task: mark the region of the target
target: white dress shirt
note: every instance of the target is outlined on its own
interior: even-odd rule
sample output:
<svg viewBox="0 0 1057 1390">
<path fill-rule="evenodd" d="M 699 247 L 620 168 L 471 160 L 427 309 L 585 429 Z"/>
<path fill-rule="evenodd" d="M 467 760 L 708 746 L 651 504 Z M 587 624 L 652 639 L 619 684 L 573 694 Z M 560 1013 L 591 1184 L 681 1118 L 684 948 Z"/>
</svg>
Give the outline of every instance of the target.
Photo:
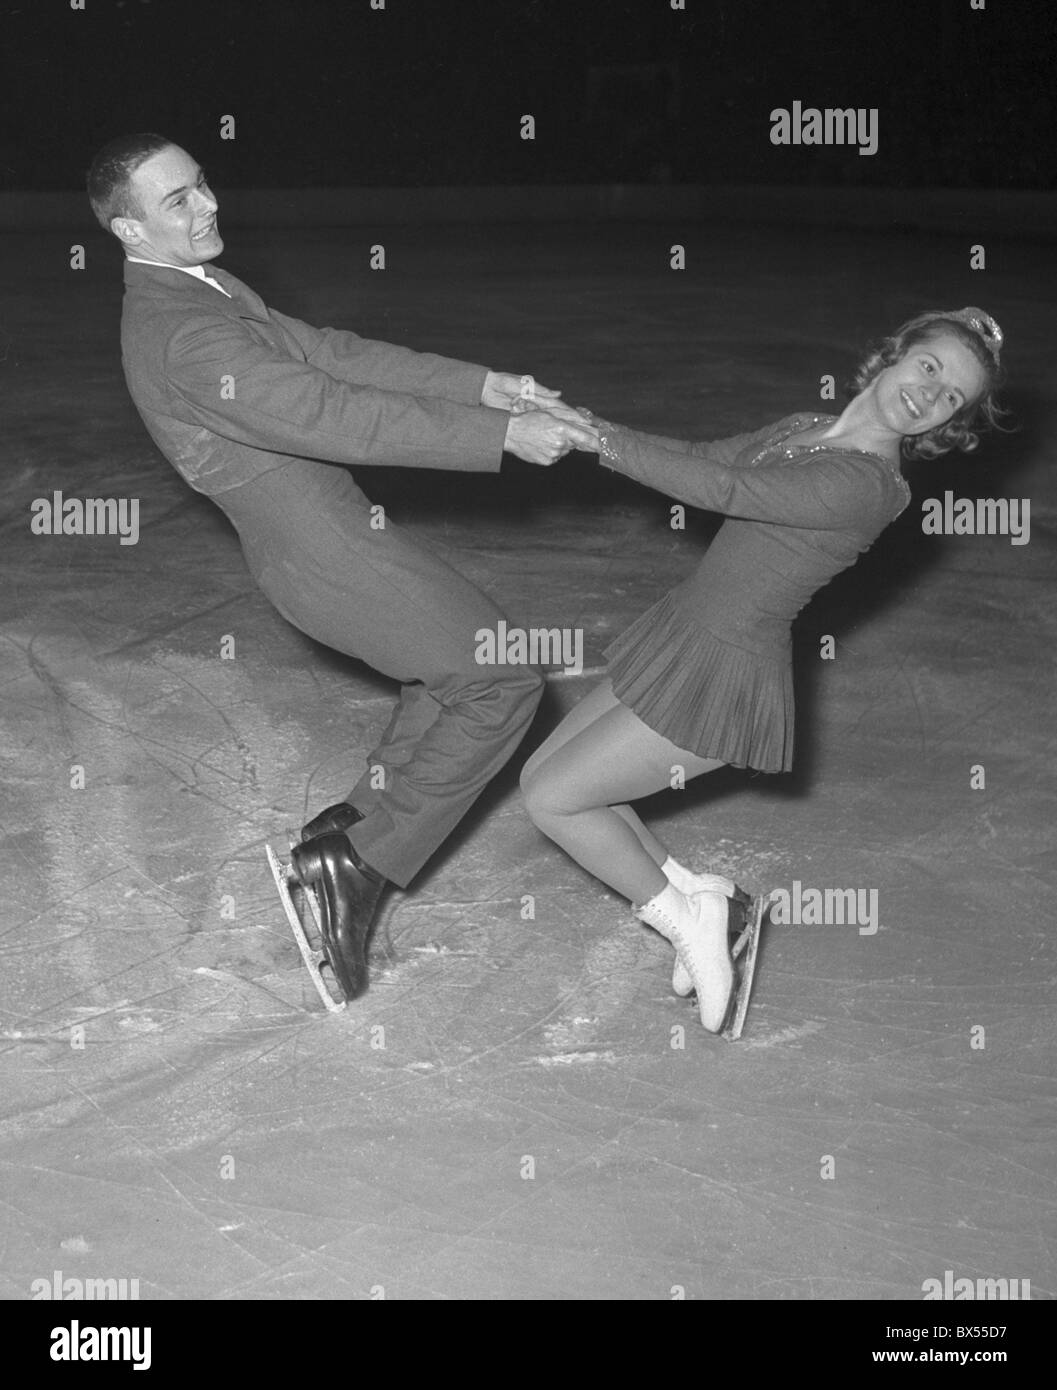
<svg viewBox="0 0 1057 1390">
<path fill-rule="evenodd" d="M 193 275 L 209 284 L 227 297 L 233 298 L 217 281 L 206 274 L 203 265 L 185 266 L 178 266 L 167 263 L 157 262 L 129 256 L 128 260 L 143 264 L 161 266 L 165 268 L 178 269 Z"/>
</svg>

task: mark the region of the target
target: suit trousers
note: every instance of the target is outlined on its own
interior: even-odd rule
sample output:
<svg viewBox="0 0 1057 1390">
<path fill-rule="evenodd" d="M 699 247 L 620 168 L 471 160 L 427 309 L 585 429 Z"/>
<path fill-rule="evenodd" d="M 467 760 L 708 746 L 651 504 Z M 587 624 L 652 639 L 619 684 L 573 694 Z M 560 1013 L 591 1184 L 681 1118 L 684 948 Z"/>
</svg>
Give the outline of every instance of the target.
<svg viewBox="0 0 1057 1390">
<path fill-rule="evenodd" d="M 504 616 L 499 607 L 422 540 L 385 519 L 384 528 L 371 527 L 371 504 L 343 466 L 293 459 L 213 498 L 235 526 L 252 576 L 279 613 L 305 634 L 401 682 L 402 689 L 391 720 L 378 746 L 368 755 L 368 771 L 346 797 L 365 817 L 349 830 L 349 839 L 363 860 L 398 886 L 406 887 L 514 751 L 531 722 L 544 688 L 541 673 L 529 666 L 480 664 L 475 660 L 476 632 L 495 627 Z M 384 777 L 370 775 L 380 765 Z"/>
</svg>

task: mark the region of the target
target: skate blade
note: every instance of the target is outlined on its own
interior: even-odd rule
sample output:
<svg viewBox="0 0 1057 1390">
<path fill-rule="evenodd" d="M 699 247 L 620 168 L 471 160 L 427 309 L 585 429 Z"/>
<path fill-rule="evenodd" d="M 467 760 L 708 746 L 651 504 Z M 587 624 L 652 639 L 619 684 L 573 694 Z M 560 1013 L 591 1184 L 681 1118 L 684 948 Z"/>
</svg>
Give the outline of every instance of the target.
<svg viewBox="0 0 1057 1390">
<path fill-rule="evenodd" d="M 292 876 L 288 867 L 278 857 L 267 843 L 265 848 L 269 864 L 285 913 L 304 963 L 319 997 L 329 1012 L 340 1012 L 346 1008 L 346 999 L 335 997 L 322 974 L 322 966 L 330 967 L 323 953 L 313 948 L 309 941 L 291 891 L 292 886 L 303 902 L 307 900 L 317 932 L 321 935 L 319 906 L 314 893 L 303 888 Z"/>
<path fill-rule="evenodd" d="M 762 925 L 770 900 L 769 895 L 763 895 L 754 899 L 748 924 L 739 937 L 732 951 L 732 959 L 736 962 L 743 956 L 738 977 L 733 1012 L 729 1022 L 721 1031 L 721 1036 L 728 1041 L 735 1041 L 741 1037 L 749 1005 L 757 962 Z"/>
</svg>

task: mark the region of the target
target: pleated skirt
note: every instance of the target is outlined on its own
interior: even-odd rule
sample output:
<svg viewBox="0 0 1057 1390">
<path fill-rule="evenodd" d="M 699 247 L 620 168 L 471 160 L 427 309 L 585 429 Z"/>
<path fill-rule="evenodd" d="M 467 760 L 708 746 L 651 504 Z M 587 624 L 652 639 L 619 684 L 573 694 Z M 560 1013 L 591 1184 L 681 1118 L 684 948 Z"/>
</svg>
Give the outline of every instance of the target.
<svg viewBox="0 0 1057 1390">
<path fill-rule="evenodd" d="M 681 610 L 670 593 L 637 619 L 605 652 L 614 694 L 649 727 L 682 749 L 738 767 L 768 772 L 789 771 L 793 760 L 795 712 L 791 660 L 788 653 L 772 656 L 752 653 L 716 637 Z"/>
</svg>

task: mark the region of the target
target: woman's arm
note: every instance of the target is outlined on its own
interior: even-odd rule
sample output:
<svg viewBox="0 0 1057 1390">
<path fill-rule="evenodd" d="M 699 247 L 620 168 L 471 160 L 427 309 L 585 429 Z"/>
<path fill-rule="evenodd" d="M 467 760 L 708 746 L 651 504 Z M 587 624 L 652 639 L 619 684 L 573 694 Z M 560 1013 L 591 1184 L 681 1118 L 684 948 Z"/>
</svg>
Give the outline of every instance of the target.
<svg viewBox="0 0 1057 1390">
<path fill-rule="evenodd" d="M 581 413 L 594 422 L 610 430 L 621 429 L 624 435 L 632 437 L 639 447 L 702 458 L 725 467 L 736 467 L 739 454 L 755 446 L 756 452 L 776 433 L 796 421 L 813 418 L 800 415 L 789 416 L 778 422 L 754 431 L 710 441 L 688 441 L 615 426 L 600 420 L 589 411 L 581 407 Z"/>
<path fill-rule="evenodd" d="M 726 515 L 810 529 L 857 529 L 880 520 L 883 525 L 891 518 L 897 483 L 886 474 L 883 463 L 861 454 L 817 453 L 802 461 L 747 469 L 733 468 L 724 460 L 754 437 L 740 436 L 703 447 L 702 453 L 679 452 L 652 444 L 651 437 L 598 420 L 601 437 L 600 461 L 605 465 L 676 500 Z M 774 426 L 759 432 L 763 441 L 774 431 Z"/>
</svg>

